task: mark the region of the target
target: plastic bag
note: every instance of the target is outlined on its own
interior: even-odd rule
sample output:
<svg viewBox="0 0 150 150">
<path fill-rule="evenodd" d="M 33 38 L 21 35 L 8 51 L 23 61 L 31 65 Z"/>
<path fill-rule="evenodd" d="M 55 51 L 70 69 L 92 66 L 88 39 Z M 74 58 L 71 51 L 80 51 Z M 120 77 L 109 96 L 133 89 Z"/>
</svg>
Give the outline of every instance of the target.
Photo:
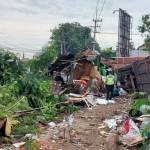
<svg viewBox="0 0 150 150">
<path fill-rule="evenodd" d="M 138 136 L 141 136 L 139 129 L 135 123 L 134 123 L 132 119 L 129 119 L 129 123 L 128 121 L 129 125 L 129 132 L 125 135 L 122 137 L 126 138 L 130 138 Z"/>
<path fill-rule="evenodd" d="M 103 105 L 110 104 L 115 104 L 115 101 L 113 100 L 108 100 L 110 101 L 103 99 L 98 99 L 100 98 L 96 99 L 97 103 L 100 104 L 105 104 Z"/>
<path fill-rule="evenodd" d="M 150 119 L 145 119 L 141 124 L 140 128 L 141 130 L 145 128 L 150 122 Z"/>
<path fill-rule="evenodd" d="M 127 92 L 121 88 L 120 87 L 119 95 L 127 95 Z"/>
<path fill-rule="evenodd" d="M 49 128 L 55 128 L 56 126 L 57 125 L 53 122 L 51 122 L 47 124 L 51 127 Z"/>
<path fill-rule="evenodd" d="M 108 102 L 108 101 L 104 99 L 98 99 L 100 98 L 96 99 L 97 103 L 100 104 L 105 104 L 105 106 Z"/>
<path fill-rule="evenodd" d="M 63 123 L 68 123 L 70 125 L 73 123 L 74 119 L 73 115 L 68 116 L 70 117 L 65 117 L 63 121 Z"/>
<path fill-rule="evenodd" d="M 113 126 L 117 126 L 116 121 L 115 119 L 107 119 L 104 121 L 102 122 L 110 128 L 115 127 Z"/>
<path fill-rule="evenodd" d="M 146 111 L 146 110 L 150 110 L 150 106 L 146 105 L 142 105 L 140 106 L 140 110 L 144 115 Z"/>
</svg>

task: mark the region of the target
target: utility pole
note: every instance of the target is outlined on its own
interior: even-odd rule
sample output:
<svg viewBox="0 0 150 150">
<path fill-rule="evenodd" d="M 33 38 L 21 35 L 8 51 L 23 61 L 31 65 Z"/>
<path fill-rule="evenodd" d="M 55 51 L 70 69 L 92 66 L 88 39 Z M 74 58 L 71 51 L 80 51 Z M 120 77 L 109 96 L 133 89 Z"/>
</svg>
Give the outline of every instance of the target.
<svg viewBox="0 0 150 150">
<path fill-rule="evenodd" d="M 63 54 L 67 53 L 66 52 L 66 44 L 64 36 L 64 27 L 62 22 L 62 35 L 64 48 Z"/>
<path fill-rule="evenodd" d="M 63 43 L 61 41 L 61 55 L 63 55 Z"/>
<path fill-rule="evenodd" d="M 97 17 L 97 13 L 98 9 L 96 9 L 96 19 L 95 20 L 93 19 L 94 24 L 95 25 L 90 27 L 94 27 L 94 35 L 93 39 L 94 37 L 93 46 L 93 50 L 95 50 L 96 38 L 96 32 L 97 34 L 96 28 L 99 27 L 101 27 L 97 25 L 97 22 L 102 22 L 102 20 L 99 20 Z"/>
</svg>

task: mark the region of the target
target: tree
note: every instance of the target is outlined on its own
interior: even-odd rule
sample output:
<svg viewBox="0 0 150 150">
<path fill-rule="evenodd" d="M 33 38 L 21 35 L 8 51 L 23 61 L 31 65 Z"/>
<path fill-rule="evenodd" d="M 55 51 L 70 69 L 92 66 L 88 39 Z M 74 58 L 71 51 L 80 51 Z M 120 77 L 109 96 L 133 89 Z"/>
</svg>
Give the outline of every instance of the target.
<svg viewBox="0 0 150 150">
<path fill-rule="evenodd" d="M 147 35 L 145 36 L 149 36 L 150 34 L 150 15 L 145 14 L 147 15 L 142 16 L 142 25 L 140 26 L 138 26 L 139 33 L 140 31 L 141 33 Z"/>
<path fill-rule="evenodd" d="M 93 38 L 91 36 L 91 29 L 88 27 L 84 27 L 79 24 L 80 23 L 74 22 L 76 23 L 71 23 L 59 24 L 58 28 L 54 28 L 52 31 L 52 36 L 49 38 L 53 41 L 50 43 L 57 45 L 57 50 L 59 55 L 61 52 L 61 43 L 63 43 L 63 50 L 66 49 L 66 52 L 71 52 L 69 53 L 75 54 L 79 51 L 80 51 L 82 47 L 86 44 L 92 49 L 93 43 Z M 96 44 L 96 46 L 95 50 L 99 50 L 100 49 L 98 44 Z M 64 40 L 65 42 L 65 48 L 64 45 Z"/>
<path fill-rule="evenodd" d="M 105 48 L 107 49 L 103 49 L 101 52 L 101 54 L 102 56 L 107 58 L 112 57 L 116 57 L 116 53 L 110 48 Z"/>
<path fill-rule="evenodd" d="M 30 68 L 31 72 L 37 74 L 39 71 L 46 72 L 48 67 L 49 67 L 52 62 L 56 57 L 57 56 L 56 47 L 58 46 L 52 45 L 51 46 L 47 46 L 43 47 L 42 52 L 39 54 L 35 56 L 33 56 L 35 57 L 27 62 L 27 66 Z"/>
<path fill-rule="evenodd" d="M 17 55 L 12 52 L 8 51 L 6 51 L 2 48 L 0 48 L 0 61 L 1 59 L 0 64 L 0 78 L 1 84 L 6 84 L 6 82 L 10 82 L 10 81 L 12 77 L 13 76 L 18 75 L 22 75 L 25 70 L 24 66 L 24 62 L 20 60 L 20 59 Z"/>
<path fill-rule="evenodd" d="M 146 15 L 142 16 L 142 25 L 140 26 L 138 26 L 139 33 L 140 31 L 144 37 L 145 36 L 146 37 L 144 41 L 145 41 L 146 46 L 147 47 L 143 49 L 149 51 L 150 51 L 150 15 L 144 14 Z"/>
</svg>

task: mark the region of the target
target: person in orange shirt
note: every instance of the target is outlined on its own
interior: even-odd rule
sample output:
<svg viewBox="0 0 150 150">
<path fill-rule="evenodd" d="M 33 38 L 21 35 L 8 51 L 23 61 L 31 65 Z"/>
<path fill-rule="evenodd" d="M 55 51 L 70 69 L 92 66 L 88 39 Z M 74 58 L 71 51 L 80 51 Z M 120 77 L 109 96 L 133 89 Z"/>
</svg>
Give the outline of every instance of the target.
<svg viewBox="0 0 150 150">
<path fill-rule="evenodd" d="M 73 83 L 79 85 L 80 85 L 81 90 L 82 89 L 87 87 L 87 81 L 82 79 L 80 80 L 73 80 Z"/>
</svg>

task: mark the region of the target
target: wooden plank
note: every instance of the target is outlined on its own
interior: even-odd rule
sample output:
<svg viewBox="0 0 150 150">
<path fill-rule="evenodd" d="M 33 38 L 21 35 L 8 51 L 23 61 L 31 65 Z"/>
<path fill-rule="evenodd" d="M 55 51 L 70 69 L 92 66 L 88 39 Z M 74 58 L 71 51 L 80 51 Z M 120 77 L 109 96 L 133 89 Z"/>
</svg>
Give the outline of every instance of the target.
<svg viewBox="0 0 150 150">
<path fill-rule="evenodd" d="M 60 95 L 66 91 L 67 90 L 69 89 L 67 88 L 65 88 L 65 89 L 59 92 L 59 96 Z"/>
<path fill-rule="evenodd" d="M 71 97 L 67 94 L 64 94 L 68 100 L 73 101 L 84 101 L 84 98 L 82 97 L 78 98 L 80 97 Z"/>
<path fill-rule="evenodd" d="M 87 101 L 85 100 L 87 99 L 82 100 L 85 102 L 88 107 L 90 107 Z"/>
<path fill-rule="evenodd" d="M 131 73 L 130 78 L 132 86 L 133 92 L 136 92 L 135 86 L 132 74 Z"/>
<path fill-rule="evenodd" d="M 69 96 L 71 97 L 82 98 L 83 96 L 84 95 L 78 94 L 70 93 Z"/>
<path fill-rule="evenodd" d="M 87 99 L 85 100 L 93 106 L 96 107 L 97 106 L 95 102 L 94 104 L 93 100 L 92 102 Z"/>
</svg>

